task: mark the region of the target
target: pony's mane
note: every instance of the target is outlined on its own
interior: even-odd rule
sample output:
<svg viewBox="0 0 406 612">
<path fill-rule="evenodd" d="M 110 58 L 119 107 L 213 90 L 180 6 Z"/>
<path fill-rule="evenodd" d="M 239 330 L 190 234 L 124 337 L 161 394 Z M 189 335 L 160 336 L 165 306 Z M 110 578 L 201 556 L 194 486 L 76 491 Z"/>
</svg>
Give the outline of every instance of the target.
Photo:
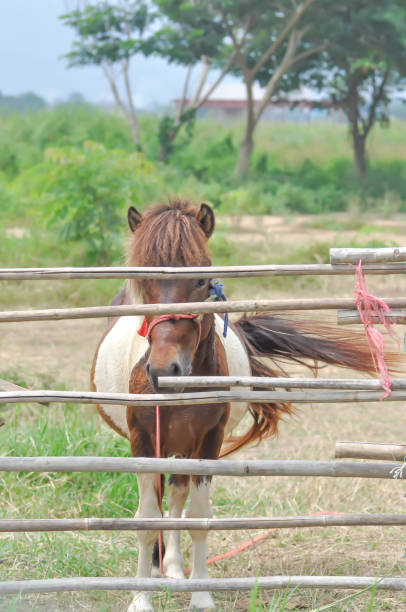
<svg viewBox="0 0 406 612">
<path fill-rule="evenodd" d="M 207 239 L 197 219 L 198 209 L 187 201 L 175 200 L 165 205 L 159 204 L 144 213 L 140 224 L 132 235 L 128 246 L 127 259 L 127 266 L 207 266 L 211 265 L 207 243 Z"/>
</svg>

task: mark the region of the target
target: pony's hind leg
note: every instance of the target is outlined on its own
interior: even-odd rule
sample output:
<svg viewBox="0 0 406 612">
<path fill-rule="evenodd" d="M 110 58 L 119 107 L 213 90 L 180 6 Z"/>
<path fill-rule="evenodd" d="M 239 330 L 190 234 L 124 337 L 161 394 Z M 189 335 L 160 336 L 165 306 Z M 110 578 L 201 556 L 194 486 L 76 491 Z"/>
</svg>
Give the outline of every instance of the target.
<svg viewBox="0 0 406 612">
<path fill-rule="evenodd" d="M 196 518 L 205 517 L 210 518 L 212 515 L 210 503 L 210 493 L 211 477 L 205 476 L 206 477 L 192 476 L 190 503 L 186 513 L 187 518 Z M 207 557 L 207 544 L 206 546 L 207 535 L 207 531 L 201 531 L 189 530 L 192 541 L 192 570 L 190 578 L 195 579 L 209 578 L 206 559 Z M 213 610 L 215 607 L 213 600 L 209 592 L 193 592 L 190 603 L 190 609 L 196 611 L 201 611 L 209 609 Z"/>
<path fill-rule="evenodd" d="M 158 518 L 162 517 L 158 504 L 155 474 L 138 474 L 137 477 L 139 493 L 139 504 L 136 517 L 141 518 Z M 139 550 L 137 574 L 137 578 L 147 578 L 151 576 L 152 562 L 152 554 L 154 542 L 157 536 L 157 531 L 138 531 Z M 139 591 L 141 592 L 134 592 L 134 596 L 128 612 L 153 612 L 151 600 L 151 593 Z"/>
<path fill-rule="evenodd" d="M 170 518 L 177 518 L 181 517 L 182 512 L 189 490 L 189 476 L 175 475 L 171 475 L 168 481 L 167 494 L 167 502 Z M 177 579 L 184 578 L 183 569 L 183 561 L 180 546 L 180 531 L 176 530 L 169 530 L 167 538 L 166 550 L 164 558 L 164 569 L 167 577 Z"/>
</svg>

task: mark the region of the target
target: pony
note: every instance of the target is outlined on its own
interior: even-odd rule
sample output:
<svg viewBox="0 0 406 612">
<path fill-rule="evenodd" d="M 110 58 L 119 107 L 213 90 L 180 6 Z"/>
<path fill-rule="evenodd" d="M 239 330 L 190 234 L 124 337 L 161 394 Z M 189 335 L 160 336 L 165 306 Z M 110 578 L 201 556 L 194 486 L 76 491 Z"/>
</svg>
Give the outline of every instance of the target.
<svg viewBox="0 0 406 612">
<path fill-rule="evenodd" d="M 95 353 L 91 373 L 92 390 L 141 394 L 157 392 L 159 376 L 187 376 L 193 371 L 193 375 L 276 376 L 269 360 L 321 362 L 350 368 L 372 374 L 374 367 L 368 347 L 362 334 L 351 331 L 351 336 L 319 322 L 296 321 L 267 314 L 245 315 L 229 326 L 227 337 L 223 337 L 224 317 L 205 313 L 199 321 L 196 315 L 153 317 L 130 316 L 111 319 Z M 160 449 L 155 448 L 155 408 L 146 406 L 97 405 L 98 412 L 111 428 L 129 440 L 133 457 L 171 457 L 217 459 L 236 451 L 246 445 L 276 434 L 280 418 L 293 412 L 290 403 L 274 402 L 255 403 L 241 402 L 192 406 L 162 406 L 160 416 Z M 215 227 L 214 213 L 206 203 L 195 208 L 189 201 L 176 200 L 167 204 L 154 206 L 143 215 L 132 206 L 128 209 L 128 221 L 131 231 L 127 255 L 127 266 L 211 266 L 208 241 Z M 208 299 L 210 285 L 207 279 L 174 279 L 169 280 L 131 279 L 112 303 L 118 304 L 199 302 Z M 169 518 L 181 517 L 188 494 L 191 500 L 184 514 L 188 517 L 210 517 L 210 477 L 170 475 L 167 484 L 167 501 Z M 156 475 L 138 474 L 139 502 L 136 517 L 161 518 Z M 149 577 L 157 568 L 156 531 L 140 531 L 137 577 Z M 183 578 L 179 531 L 169 531 L 163 564 L 167 578 Z M 207 532 L 191 530 L 192 550 L 191 578 L 207 578 L 206 551 Z M 153 611 L 150 593 L 136 591 L 128 612 Z M 196 592 L 191 595 L 190 609 L 215 609 L 210 592 Z M 253 422 L 243 436 L 232 435 L 235 427 L 248 412 Z"/>
</svg>

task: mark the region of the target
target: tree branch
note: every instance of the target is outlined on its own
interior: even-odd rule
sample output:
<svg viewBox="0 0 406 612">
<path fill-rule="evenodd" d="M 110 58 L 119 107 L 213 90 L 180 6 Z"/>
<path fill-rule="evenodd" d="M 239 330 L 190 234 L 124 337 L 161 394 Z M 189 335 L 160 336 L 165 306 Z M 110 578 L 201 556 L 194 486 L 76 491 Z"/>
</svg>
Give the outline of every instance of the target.
<svg viewBox="0 0 406 612">
<path fill-rule="evenodd" d="M 113 76 L 108 70 L 112 68 L 108 64 L 103 62 L 101 65 L 103 71 L 107 79 L 114 98 L 121 111 L 122 111 L 125 117 L 129 120 L 129 115 L 127 109 L 125 105 L 121 99 Z"/>
<path fill-rule="evenodd" d="M 255 65 L 251 70 L 252 77 L 256 74 L 268 60 L 287 36 L 291 31 L 294 27 L 303 14 L 308 8 L 315 0 L 305 0 L 295 11 L 288 22 L 285 27 L 268 49 L 258 61 Z"/>
<path fill-rule="evenodd" d="M 254 120 L 254 125 L 257 124 L 273 93 L 279 81 L 291 64 L 294 54 L 300 39 L 300 35 L 295 29 L 290 36 L 284 57 L 272 76 L 266 87 L 263 97 L 255 113 Z"/>
<path fill-rule="evenodd" d="M 366 122 L 363 122 L 363 128 L 362 135 L 365 139 L 375 122 L 376 115 L 376 111 L 379 103 L 382 98 L 390 73 L 390 67 L 388 66 L 385 71 L 378 89 L 376 95 L 373 96 L 373 99 L 368 112 L 368 118 Z"/>
<path fill-rule="evenodd" d="M 225 76 L 231 69 L 234 63 L 236 56 L 235 52 L 233 52 L 220 74 L 219 76 L 206 93 L 196 104 L 193 108 L 197 111 L 211 95 Z"/>
<path fill-rule="evenodd" d="M 200 78 L 194 95 L 190 105 L 193 107 L 199 100 L 201 93 L 206 81 L 209 70 L 209 64 L 207 56 L 202 56 L 201 60 L 202 64 L 202 68 Z"/>
<path fill-rule="evenodd" d="M 324 50 L 328 47 L 324 44 L 321 44 L 297 55 L 292 60 L 290 65 L 293 65 L 312 55 Z"/>
<path fill-rule="evenodd" d="M 193 64 L 189 64 L 186 75 L 183 89 L 181 101 L 176 113 L 175 124 L 179 124 L 181 117 L 187 103 L 187 96 L 191 74 L 193 69 Z"/>
<path fill-rule="evenodd" d="M 126 92 L 129 111 L 129 119 L 132 131 L 135 144 L 139 147 L 139 132 L 136 118 L 136 114 L 132 96 L 132 93 L 129 80 L 129 62 L 126 58 L 122 63 L 122 68 Z"/>
</svg>

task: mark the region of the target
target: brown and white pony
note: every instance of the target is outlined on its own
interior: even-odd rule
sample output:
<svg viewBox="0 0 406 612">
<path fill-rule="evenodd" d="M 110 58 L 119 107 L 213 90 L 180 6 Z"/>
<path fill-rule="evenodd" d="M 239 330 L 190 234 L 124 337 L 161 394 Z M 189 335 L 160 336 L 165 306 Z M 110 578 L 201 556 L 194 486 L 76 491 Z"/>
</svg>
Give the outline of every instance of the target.
<svg viewBox="0 0 406 612">
<path fill-rule="evenodd" d="M 149 393 L 157 390 L 157 376 L 167 376 L 206 375 L 272 376 L 276 374 L 260 358 L 301 361 L 305 359 L 343 366 L 364 372 L 374 372 L 369 350 L 360 334 L 351 331 L 351 337 L 321 324 L 300 323 L 264 314 L 244 317 L 229 326 L 227 337 L 223 338 L 223 319 L 219 315 L 205 314 L 199 324 L 193 319 L 168 319 L 151 326 L 154 316 L 147 317 L 150 333 L 148 339 L 137 333 L 144 321 L 137 315 L 112 320 L 96 351 L 91 374 L 91 385 L 95 391 Z M 254 441 L 276 433 L 279 418 L 291 410 L 289 404 L 276 402 L 251 404 L 239 402 L 210 405 L 161 407 L 161 440 L 160 457 L 171 457 L 218 459 Z M 177 201 L 169 204 L 156 206 L 142 215 L 132 207 L 128 210 L 128 219 L 132 234 L 129 244 L 127 262 L 129 266 L 211 266 L 207 242 L 214 229 L 214 215 L 210 207 L 203 203 L 198 210 L 187 202 Z M 175 303 L 204 301 L 208 296 L 210 282 L 203 280 L 131 280 L 115 301 L 119 303 Z M 102 417 L 116 432 L 129 439 L 133 456 L 155 457 L 155 409 L 147 406 L 129 407 L 102 405 L 97 407 Z M 167 488 L 167 503 L 170 517 L 180 517 L 190 491 L 190 502 L 185 513 L 187 517 L 211 517 L 209 493 L 210 477 L 170 475 Z M 139 491 L 138 517 L 160 517 L 155 475 L 141 474 L 137 476 Z M 174 578 L 183 577 L 179 532 L 169 531 L 164 559 L 165 575 Z M 137 577 L 151 577 L 153 550 L 157 532 L 142 532 L 138 533 L 139 549 Z M 206 532 L 191 531 L 193 554 L 191 578 L 208 578 L 206 562 Z M 200 592 L 192 594 L 190 608 L 199 610 L 215 607 L 209 592 Z M 129 611 L 152 610 L 150 593 L 136 592 Z M 246 434 L 240 437 L 231 436 L 233 430 L 248 410 L 254 421 Z"/>
</svg>

